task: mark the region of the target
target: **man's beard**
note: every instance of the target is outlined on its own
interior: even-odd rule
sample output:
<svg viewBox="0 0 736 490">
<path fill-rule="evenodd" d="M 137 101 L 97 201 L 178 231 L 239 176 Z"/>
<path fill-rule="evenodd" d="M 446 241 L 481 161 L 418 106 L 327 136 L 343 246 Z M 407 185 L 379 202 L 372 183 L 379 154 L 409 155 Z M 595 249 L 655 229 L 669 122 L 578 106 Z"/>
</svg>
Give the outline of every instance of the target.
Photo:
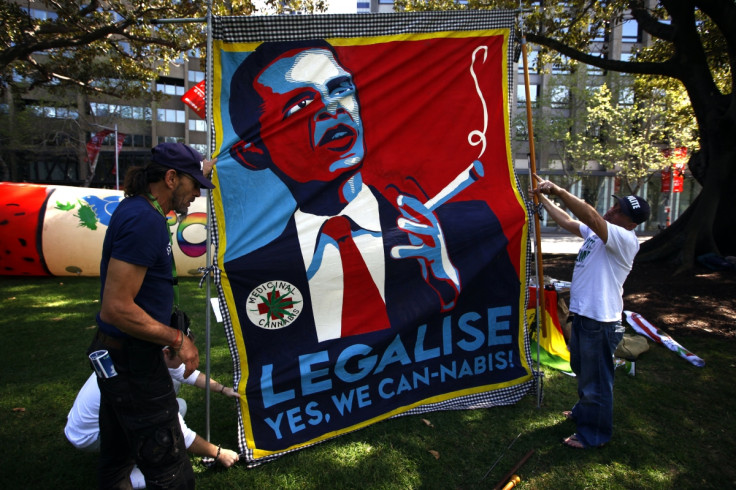
<svg viewBox="0 0 736 490">
<path fill-rule="evenodd" d="M 177 219 L 180 220 L 188 215 L 188 206 L 185 205 L 187 204 L 180 204 L 176 209 L 175 207 L 174 211 L 177 216 Z"/>
<path fill-rule="evenodd" d="M 186 200 L 179 192 L 179 188 L 177 188 L 174 193 L 173 198 L 173 209 L 177 216 L 179 220 L 182 218 L 187 216 L 190 203 L 187 195 Z"/>
</svg>

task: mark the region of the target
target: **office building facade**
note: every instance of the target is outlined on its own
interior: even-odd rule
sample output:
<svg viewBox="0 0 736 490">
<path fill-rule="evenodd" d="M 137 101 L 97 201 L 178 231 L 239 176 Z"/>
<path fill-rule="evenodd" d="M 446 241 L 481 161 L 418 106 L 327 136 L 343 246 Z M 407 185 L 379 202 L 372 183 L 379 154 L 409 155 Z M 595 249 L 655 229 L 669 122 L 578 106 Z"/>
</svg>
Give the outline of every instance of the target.
<svg viewBox="0 0 736 490">
<path fill-rule="evenodd" d="M 57 98 L 45 97 L 43 92 L 36 91 L 22 100 L 13 100 L 8 94 L 2 104 L 4 118 L 21 108 L 44 123 L 39 125 L 38 144 L 24 148 L 0 147 L 5 167 L 5 179 L 49 184 L 90 185 L 97 187 L 116 187 L 129 166 L 146 163 L 152 146 L 164 142 L 180 142 L 188 144 L 207 155 L 207 123 L 181 101 L 181 96 L 205 78 L 205 68 L 197 57 L 171 64 L 168 74 L 150 85 L 150 97 L 132 102 L 100 98 L 89 99 L 79 94 L 71 94 L 63 103 Z M 692 178 L 686 178 L 683 193 L 663 194 L 659 175 L 654 176 L 637 191 L 653 202 L 653 216 L 648 225 L 648 229 L 664 226 L 677 217 L 697 195 L 699 188 Z M 595 39 L 591 52 L 605 53 L 608 58 L 626 60 L 635 49 L 649 42 L 633 18 L 625 18 Z M 611 194 L 622 191 L 613 172 L 593 163 L 585 169 L 586 178 L 572 179 L 571 191 L 593 203 L 603 212 L 611 203 Z M 565 65 L 537 68 L 535 47 L 531 45 L 528 60 L 531 69 L 529 75 L 529 91 L 532 104 L 536 104 L 557 77 L 565 74 Z M 529 144 L 524 125 L 511 128 L 513 163 L 524 191 L 529 181 Z M 536 167 L 539 173 L 555 179 L 570 171 L 563 169 L 553 146 L 540 141 L 536 148 Z M 510 122 L 522 120 L 526 109 L 526 91 L 522 64 L 520 60 L 512 69 L 517 73 L 516 86 L 510 90 Z M 346 13 L 392 12 L 394 7 L 390 0 L 348 0 L 332 8 L 335 12 Z M 97 130 L 110 132 L 103 142 L 93 174 L 87 162 L 86 143 L 96 134 Z M 563 89 L 551 103 L 553 111 L 569 111 L 569 96 Z M 118 130 L 124 143 L 116 156 L 113 129 Z M 589 78 L 603 80 L 606 75 L 602 72 L 588 67 Z M 29 9 L 32 16 L 54 15 L 43 8 Z"/>
</svg>

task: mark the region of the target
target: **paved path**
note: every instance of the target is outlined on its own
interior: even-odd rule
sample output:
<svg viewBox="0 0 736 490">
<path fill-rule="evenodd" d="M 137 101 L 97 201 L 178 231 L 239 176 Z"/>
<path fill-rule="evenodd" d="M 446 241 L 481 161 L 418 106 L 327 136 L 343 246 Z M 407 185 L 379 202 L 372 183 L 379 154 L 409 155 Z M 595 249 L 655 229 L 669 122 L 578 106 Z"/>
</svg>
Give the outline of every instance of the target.
<svg viewBox="0 0 736 490">
<path fill-rule="evenodd" d="M 543 230 L 541 234 L 542 238 L 542 242 L 541 249 L 543 254 L 566 254 L 568 253 L 576 255 L 582 243 L 582 239 L 571 234 L 555 232 L 546 232 Z M 652 237 L 648 235 L 638 236 L 640 243 L 647 240 Z"/>
</svg>

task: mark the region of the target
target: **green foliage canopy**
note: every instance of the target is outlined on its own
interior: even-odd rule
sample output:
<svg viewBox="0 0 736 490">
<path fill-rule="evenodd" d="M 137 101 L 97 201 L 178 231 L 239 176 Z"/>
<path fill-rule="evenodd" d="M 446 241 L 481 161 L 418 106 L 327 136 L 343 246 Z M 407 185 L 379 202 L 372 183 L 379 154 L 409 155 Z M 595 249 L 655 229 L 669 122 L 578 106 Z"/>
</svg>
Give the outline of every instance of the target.
<svg viewBox="0 0 736 490">
<path fill-rule="evenodd" d="M 192 53 L 204 57 L 207 3 L 190 0 L 89 0 L 43 0 L 34 4 L 19 3 L 15 0 L 0 0 L 0 20 L 4 27 L 0 32 L 0 91 L 12 87 L 17 93 L 42 87 L 54 92 L 74 86 L 89 93 L 105 93 L 118 96 L 137 97 L 150 90 L 150 82 L 167 71 L 171 63 L 183 60 Z M 263 5 L 275 14 L 290 8 L 310 12 L 325 10 L 323 0 L 295 0 L 288 3 L 268 0 Z M 212 15 L 249 15 L 257 9 L 250 0 L 230 0 L 212 5 Z M 156 22 L 162 19 L 189 20 L 184 22 Z"/>
</svg>

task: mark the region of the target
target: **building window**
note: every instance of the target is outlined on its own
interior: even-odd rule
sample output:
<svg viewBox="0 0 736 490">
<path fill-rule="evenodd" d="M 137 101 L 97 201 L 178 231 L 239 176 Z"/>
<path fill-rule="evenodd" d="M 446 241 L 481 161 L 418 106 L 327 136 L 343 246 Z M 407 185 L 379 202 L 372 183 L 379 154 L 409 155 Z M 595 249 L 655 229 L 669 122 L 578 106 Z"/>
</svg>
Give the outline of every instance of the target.
<svg viewBox="0 0 736 490">
<path fill-rule="evenodd" d="M 92 102 L 94 103 L 90 103 L 90 107 L 92 115 L 99 116 L 103 116 L 108 115 L 108 104 L 96 103 Z"/>
<path fill-rule="evenodd" d="M 608 39 L 607 38 L 606 32 L 604 27 L 600 26 L 591 34 L 591 41 L 594 42 L 604 42 Z"/>
<path fill-rule="evenodd" d="M 74 109 L 63 107 L 29 105 L 26 108 L 37 116 L 47 118 L 70 119 L 78 119 L 78 112 Z"/>
<path fill-rule="evenodd" d="M 201 153 L 201 154 L 206 156 L 208 152 L 207 151 L 207 145 L 205 144 L 195 144 L 191 143 L 188 145 Z"/>
<path fill-rule="evenodd" d="M 635 95 L 633 87 L 622 87 L 619 94 L 619 104 L 625 106 L 630 106 L 634 105 L 635 99 Z"/>
<path fill-rule="evenodd" d="M 524 84 L 517 84 L 517 107 L 524 107 L 526 104 L 526 93 Z M 530 84 L 529 88 L 530 92 L 531 106 L 536 107 L 537 105 L 537 98 L 539 86 L 535 84 Z"/>
<path fill-rule="evenodd" d="M 113 132 L 107 134 L 104 138 L 101 143 L 104 146 L 113 146 L 115 141 L 115 137 Z M 98 132 L 90 132 L 90 138 L 94 137 L 97 133 Z M 124 145 L 125 147 L 125 143 L 124 141 Z"/>
<path fill-rule="evenodd" d="M 568 87 L 562 86 L 556 86 L 551 89 L 550 97 L 551 103 L 551 107 L 556 108 L 564 108 L 569 107 L 570 99 L 570 92 Z"/>
<path fill-rule="evenodd" d="M 151 121 L 151 109 L 148 107 L 124 106 L 102 103 L 96 103 L 92 102 L 90 106 L 93 115 L 98 116 L 104 116 L 115 115 L 119 117 L 129 119 Z"/>
<path fill-rule="evenodd" d="M 129 42 L 120 41 L 119 43 L 118 41 L 118 46 L 127 54 L 133 56 L 134 54 L 133 50 Z"/>
<path fill-rule="evenodd" d="M 528 131 L 527 123 L 524 121 L 517 121 L 514 128 L 515 139 L 520 140 L 527 140 L 529 136 Z"/>
<path fill-rule="evenodd" d="M 530 73 L 537 71 L 538 66 L 537 68 L 538 52 L 536 51 L 527 51 L 527 61 L 529 68 Z M 518 66 L 518 73 L 523 73 L 524 71 L 523 60 L 520 60 Z"/>
<path fill-rule="evenodd" d="M 588 125 L 585 130 L 585 135 L 590 138 L 599 138 L 601 135 L 601 129 L 600 125 Z"/>
<path fill-rule="evenodd" d="M 204 72 L 191 70 L 188 73 L 188 81 L 195 83 L 195 84 L 205 79 L 205 74 Z"/>
<path fill-rule="evenodd" d="M 169 136 L 163 137 L 165 136 L 159 136 L 158 139 L 158 144 L 165 143 L 184 143 L 184 138 L 178 137 Z M 194 145 L 189 145 L 192 146 Z"/>
<path fill-rule="evenodd" d="M 552 74 L 567 74 L 571 73 L 571 69 L 570 62 L 569 58 L 562 56 L 558 62 L 553 63 L 552 70 Z"/>
<path fill-rule="evenodd" d="M 150 146 L 151 139 L 150 135 L 134 134 L 126 134 L 123 143 L 123 147 L 145 148 L 149 148 Z M 103 143 L 104 144 L 111 146 L 113 145 L 114 137 L 113 135 L 108 135 L 105 139 Z"/>
<path fill-rule="evenodd" d="M 190 131 L 195 131 L 206 132 L 207 130 L 207 125 L 205 121 L 204 120 L 196 119 L 190 119 L 188 122 L 188 126 Z"/>
<path fill-rule="evenodd" d="M 152 121 L 152 111 L 150 107 L 132 107 L 132 118 L 138 120 Z"/>
<path fill-rule="evenodd" d="M 602 75 L 604 74 L 604 70 L 598 67 L 591 65 L 587 65 L 587 73 L 594 76 L 597 75 Z M 590 55 L 598 57 L 602 59 L 604 58 L 604 55 L 597 53 L 591 52 Z"/>
<path fill-rule="evenodd" d="M 55 12 L 38 9 L 33 8 L 29 9 L 25 7 L 21 7 L 21 9 L 27 12 L 32 18 L 40 20 L 54 20 L 58 18 L 58 14 Z"/>
<path fill-rule="evenodd" d="M 159 108 L 157 111 L 157 120 L 162 122 L 183 123 L 185 122 L 185 111 L 181 110 L 167 109 L 163 109 Z"/>
<path fill-rule="evenodd" d="M 162 93 L 169 95 L 180 95 L 178 96 L 184 95 L 184 88 L 183 86 L 165 83 L 156 83 L 156 91 Z"/>
<path fill-rule="evenodd" d="M 625 21 L 622 25 L 622 42 L 629 42 L 633 43 L 640 42 L 640 38 L 638 24 L 635 19 L 630 19 Z"/>
</svg>

